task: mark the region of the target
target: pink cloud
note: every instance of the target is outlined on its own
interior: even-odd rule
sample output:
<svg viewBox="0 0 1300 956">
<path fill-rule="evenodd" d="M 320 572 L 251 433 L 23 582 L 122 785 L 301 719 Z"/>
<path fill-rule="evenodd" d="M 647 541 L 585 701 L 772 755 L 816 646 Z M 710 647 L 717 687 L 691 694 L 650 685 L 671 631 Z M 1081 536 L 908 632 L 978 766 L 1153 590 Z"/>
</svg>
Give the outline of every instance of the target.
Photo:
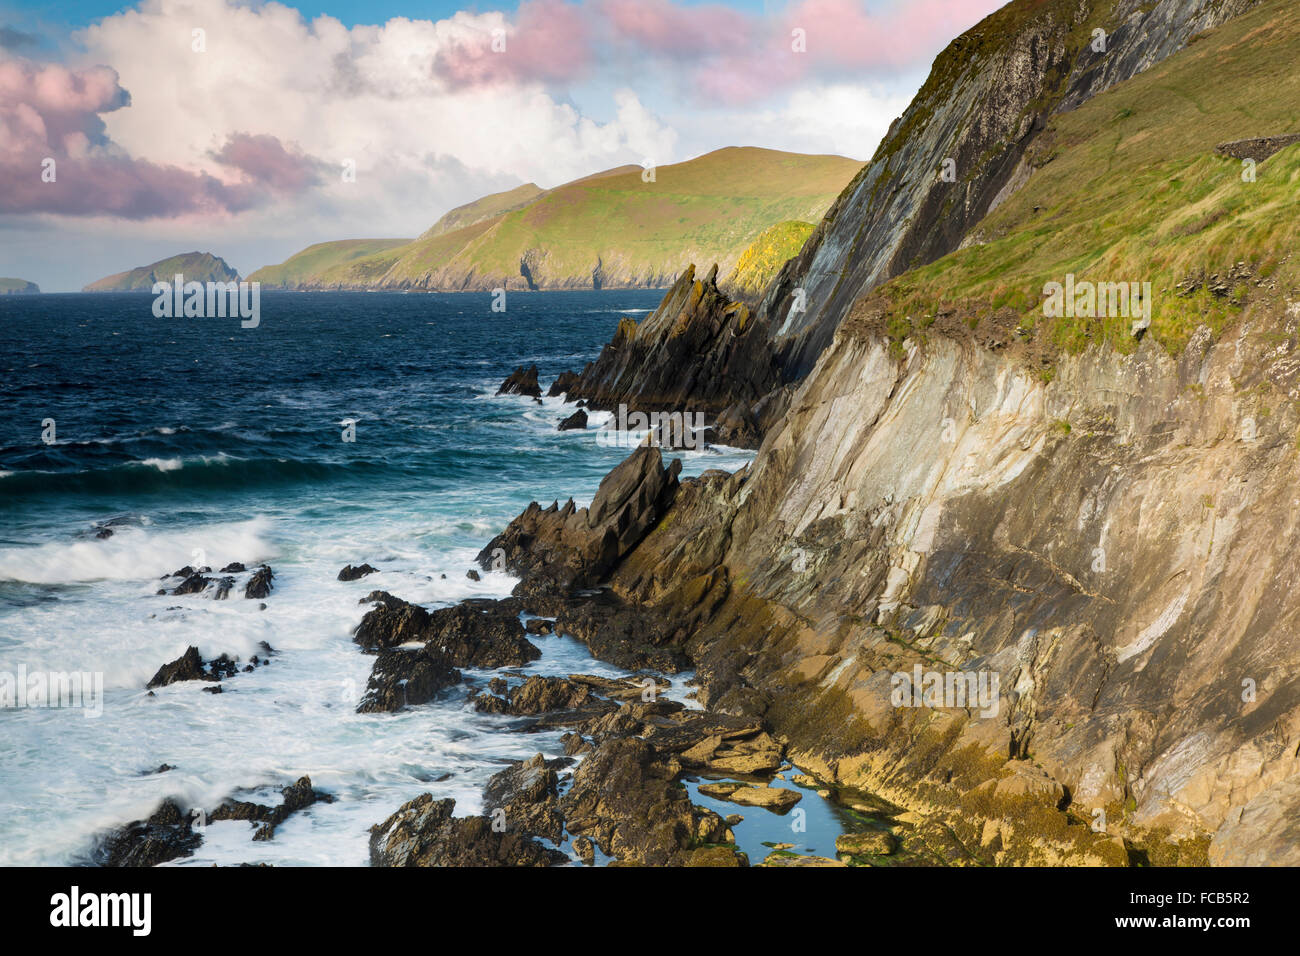
<svg viewBox="0 0 1300 956">
<path fill-rule="evenodd" d="M 578 6 L 558 0 L 526 0 L 519 6 L 514 24 L 505 30 L 503 38 L 494 38 L 490 31 L 479 32 L 472 40 L 464 41 L 441 54 L 435 64 L 434 71 L 454 87 L 538 81 L 543 82 L 563 82 L 576 78 L 586 70 L 592 58 L 592 46 L 587 22 L 589 14 Z M 494 49 L 494 40 L 504 39 L 504 50 Z"/>
<path fill-rule="evenodd" d="M 240 172 L 252 182 L 262 184 L 274 190 L 287 193 L 300 192 L 320 181 L 321 163 L 297 151 L 290 152 L 275 136 L 237 133 L 230 136 L 222 149 L 213 154 L 217 161 Z"/>
<path fill-rule="evenodd" d="M 76 71 L 56 64 L 38 64 L 21 60 L 4 60 L 0 62 L 0 213 L 51 213 L 76 216 L 110 215 L 129 219 L 172 218 L 195 213 L 231 213 L 250 208 L 280 193 L 299 192 L 316 182 L 316 162 L 286 149 L 275 137 L 235 134 L 213 157 L 239 175 L 230 183 L 208 174 L 130 157 L 107 137 L 101 115 L 130 105 L 129 93 L 120 87 L 116 71 L 103 65 Z"/>
<path fill-rule="evenodd" d="M 756 101 L 809 79 L 832 80 L 919 67 L 957 35 L 1003 4 L 1003 0 L 899 0 L 869 5 L 863 0 L 794 0 L 776 13 L 753 14 L 716 3 L 686 5 L 677 0 L 586 0 L 581 5 L 555 0 L 524 0 L 513 25 L 506 29 L 506 51 L 493 52 L 491 34 L 486 31 L 442 54 L 434 69 L 454 87 L 521 82 L 565 83 L 583 76 L 598 62 L 617 68 L 647 60 L 668 60 L 681 67 L 674 75 L 703 100 L 735 105 Z M 794 50 L 794 30 L 802 31 L 802 51 Z"/>
<path fill-rule="evenodd" d="M 693 56 L 702 53 L 719 53 L 749 46 L 757 34 L 760 21 L 739 11 L 721 5 L 679 6 L 668 0 L 597 0 L 595 7 L 618 39 L 652 53 L 676 57 Z"/>
</svg>

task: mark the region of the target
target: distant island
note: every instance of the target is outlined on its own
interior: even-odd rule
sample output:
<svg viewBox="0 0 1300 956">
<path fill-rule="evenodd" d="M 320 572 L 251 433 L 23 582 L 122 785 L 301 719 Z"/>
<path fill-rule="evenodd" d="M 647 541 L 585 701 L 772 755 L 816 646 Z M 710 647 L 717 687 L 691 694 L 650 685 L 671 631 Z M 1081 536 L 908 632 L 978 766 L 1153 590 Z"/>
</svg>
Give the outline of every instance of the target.
<svg viewBox="0 0 1300 956">
<path fill-rule="evenodd" d="M 0 278 L 0 295 L 12 295 L 39 294 L 41 290 L 37 284 L 26 280 L 15 278 Z"/>
<path fill-rule="evenodd" d="M 237 272 L 221 258 L 208 253 L 201 253 L 197 251 L 178 255 L 100 279 L 84 287 L 82 292 L 150 292 L 156 281 L 171 282 L 177 274 L 183 275 L 187 282 L 237 282 L 240 278 Z"/>
<path fill-rule="evenodd" d="M 862 168 L 862 162 L 838 156 L 808 155 L 747 147 L 728 147 L 682 163 L 651 169 L 623 165 L 546 191 L 531 183 L 454 208 L 417 239 L 355 239 L 314 244 L 279 265 L 263 267 L 248 277 L 268 288 L 303 290 L 362 289 L 477 291 L 494 289 L 666 288 L 690 262 L 719 263 L 719 276 L 731 276 L 743 293 L 762 289 L 787 258 L 793 257 L 836 197 Z"/>
</svg>

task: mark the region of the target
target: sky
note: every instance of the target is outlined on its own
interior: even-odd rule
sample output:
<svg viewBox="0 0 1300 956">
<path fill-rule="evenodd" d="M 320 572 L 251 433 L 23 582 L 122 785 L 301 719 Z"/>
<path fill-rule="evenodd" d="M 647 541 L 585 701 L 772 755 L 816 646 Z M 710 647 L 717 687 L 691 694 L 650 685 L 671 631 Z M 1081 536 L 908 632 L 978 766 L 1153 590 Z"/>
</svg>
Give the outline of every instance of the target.
<svg viewBox="0 0 1300 956">
<path fill-rule="evenodd" d="M 310 0 L 296 5 L 245 0 L 63 0 L 0 0 L 0 276 L 36 281 L 44 291 L 75 291 L 95 279 L 194 249 L 222 256 L 244 276 L 321 240 L 415 237 L 453 206 L 531 181 L 544 188 L 627 163 L 662 166 L 735 144 L 866 159 L 924 80 L 931 61 L 951 40 L 1001 5 L 1002 0 L 531 0 L 503 5 L 426 0 Z"/>
</svg>

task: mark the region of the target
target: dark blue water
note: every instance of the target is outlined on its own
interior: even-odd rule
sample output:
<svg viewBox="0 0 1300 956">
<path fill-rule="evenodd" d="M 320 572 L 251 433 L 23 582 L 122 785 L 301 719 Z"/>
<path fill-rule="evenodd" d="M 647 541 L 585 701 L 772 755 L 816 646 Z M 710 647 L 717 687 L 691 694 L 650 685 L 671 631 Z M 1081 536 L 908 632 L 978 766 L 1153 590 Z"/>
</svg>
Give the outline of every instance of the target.
<svg viewBox="0 0 1300 956">
<path fill-rule="evenodd" d="M 502 572 L 466 577 L 476 552 L 530 501 L 574 497 L 583 505 L 626 450 L 599 445 L 593 430 L 556 432 L 562 403 L 493 394 L 513 367 L 537 363 L 544 389 L 558 373 L 593 359 L 625 313 L 639 317 L 659 303 L 660 292 L 600 292 L 510 294 L 505 314 L 492 312 L 488 294 L 266 293 L 258 328 L 242 329 L 238 319 L 155 319 L 150 294 L 0 297 L 0 649 L 0 673 L 85 672 L 103 676 L 101 709 L 0 708 L 0 863 L 54 863 L 78 859 L 96 832 L 148 814 L 164 796 L 210 808 L 238 788 L 277 803 L 276 789 L 306 773 L 341 799 L 292 818 L 270 843 L 251 844 L 244 823 L 214 823 L 190 865 L 243 862 L 365 864 L 367 828 L 422 791 L 457 798 L 459 813 L 477 812 L 486 778 L 507 760 L 560 752 L 559 735 L 502 733 L 501 719 L 468 711 L 460 695 L 391 716 L 354 713 L 372 661 L 349 638 L 365 609 L 357 600 L 374 588 L 434 607 L 472 596 L 504 596 L 515 582 Z M 276 587 L 267 601 L 156 594 L 160 577 L 189 563 L 217 568 L 235 562 L 272 564 Z M 194 644 L 204 656 L 256 654 L 262 640 L 279 650 L 275 665 L 237 678 L 217 697 L 191 682 L 145 692 L 151 674 Z M 568 638 L 551 637 L 534 672 L 617 674 Z M 738 467 L 748 454 L 710 448 L 683 455 L 685 472 Z M 349 583 L 335 580 L 344 563 L 380 567 L 380 573 Z M 355 419 L 355 442 L 343 442 L 343 419 Z M 143 773 L 164 762 L 177 768 L 165 774 Z"/>
</svg>

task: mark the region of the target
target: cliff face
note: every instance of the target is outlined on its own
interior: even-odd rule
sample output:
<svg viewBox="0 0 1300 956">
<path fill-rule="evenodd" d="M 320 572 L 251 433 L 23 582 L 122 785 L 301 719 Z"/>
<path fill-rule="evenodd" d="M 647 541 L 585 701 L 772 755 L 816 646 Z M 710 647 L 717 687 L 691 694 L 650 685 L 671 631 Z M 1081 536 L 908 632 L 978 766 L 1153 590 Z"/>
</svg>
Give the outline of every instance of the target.
<svg viewBox="0 0 1300 956">
<path fill-rule="evenodd" d="M 1300 596 L 1300 494 L 1300 285 L 1290 204 L 1300 167 L 1292 126 L 1300 10 L 1277 2 L 1248 13 L 1186 53 L 1057 117 L 1054 166 L 1019 175 L 961 250 L 854 300 L 834 329 L 803 330 L 829 339 L 744 471 L 685 480 L 657 524 L 608 572 L 609 593 L 636 614 L 636 632 L 689 657 L 710 710 L 767 722 L 800 766 L 840 786 L 863 789 L 903 807 L 907 832 L 940 862 L 1300 864 Z M 1154 289 L 1154 319 L 1136 335 L 1128 314 L 1048 319 L 1043 279 L 1078 272 L 1094 281 L 1147 277 Z M 675 323 L 661 314 L 622 336 L 639 344 L 616 361 L 623 396 L 635 396 Z M 1191 2 L 1158 6 L 1125 22 L 1193 30 L 1234 8 Z M 981 700 L 899 693 L 901 674 L 984 680 Z M 799 258 L 827 255 L 829 236 L 851 230 L 846 207 L 858 187 L 848 190 Z M 920 287 L 939 294 L 941 307 L 901 324 L 896 304 L 924 302 Z M 1093 92 L 1111 83 L 1111 68 L 1093 60 L 1073 68 Z M 842 243 L 844 277 L 868 261 L 872 249 Z M 989 275 L 1009 284 L 1021 308 L 993 303 Z M 671 356 L 679 381 L 692 374 L 686 352 Z M 913 221 L 899 236 L 932 236 Z M 1247 179 L 1237 154 L 1259 161 Z M 1141 112 L 1141 128 L 1119 125 Z"/>
<path fill-rule="evenodd" d="M 758 316 L 772 327 L 775 352 L 788 380 L 807 374 L 856 299 L 883 281 L 957 249 L 971 228 L 1010 191 L 1018 189 L 1049 156 L 1032 149 L 1051 113 L 1072 108 L 1176 53 L 1193 37 L 1255 6 L 1259 0 L 1162 0 L 1144 13 L 1138 0 L 1015 0 L 954 41 L 937 59 L 928 80 L 901 118 L 896 120 L 871 161 L 839 197 L 797 258 L 790 261 L 767 291 Z M 1095 29 L 1107 32 L 1104 54 L 1093 47 Z"/>
<path fill-rule="evenodd" d="M 1215 863 L 1300 863 L 1300 845 L 1281 827 L 1260 824 L 1300 815 L 1300 645 L 1291 639 L 1300 616 L 1295 405 L 1262 412 L 1260 382 L 1293 392 L 1300 384 L 1295 316 L 1260 314 L 1218 344 L 1203 330 L 1178 361 L 1149 344 L 1127 357 L 1099 348 L 1065 360 L 1050 385 L 974 343 L 941 339 L 899 361 L 865 323 L 849 322 L 768 438 L 749 474 L 687 482 L 665 520 L 618 569 L 614 592 L 671 616 L 684 584 L 709 573 L 715 610 L 686 646 L 699 668 L 710 707 L 767 718 L 804 766 L 954 826 L 966 853 L 988 862 L 1124 861 L 1117 836 L 1189 863 L 1205 851 Z M 918 666 L 927 671 L 998 674 L 1001 698 L 992 717 L 973 709 L 895 707 L 892 676 Z M 1105 813 L 1105 835 L 1080 827 L 1068 840 L 989 800 L 986 790 L 1030 773 L 1047 810 L 1086 821 Z"/>
<path fill-rule="evenodd" d="M 704 413 L 711 422 L 733 407 L 745 419 L 751 406 L 778 386 L 780 378 L 766 345 L 765 331 L 753 322 L 749 307 L 718 290 L 716 265 L 703 279 L 696 279 L 693 265 L 684 271 L 656 310 L 638 324 L 626 319 L 599 357 L 567 384 L 567 400 L 585 399 L 591 408 L 612 409 L 624 403 L 630 411 L 670 411 L 684 409 Z M 743 419 L 731 425 L 743 426 Z"/>
</svg>

